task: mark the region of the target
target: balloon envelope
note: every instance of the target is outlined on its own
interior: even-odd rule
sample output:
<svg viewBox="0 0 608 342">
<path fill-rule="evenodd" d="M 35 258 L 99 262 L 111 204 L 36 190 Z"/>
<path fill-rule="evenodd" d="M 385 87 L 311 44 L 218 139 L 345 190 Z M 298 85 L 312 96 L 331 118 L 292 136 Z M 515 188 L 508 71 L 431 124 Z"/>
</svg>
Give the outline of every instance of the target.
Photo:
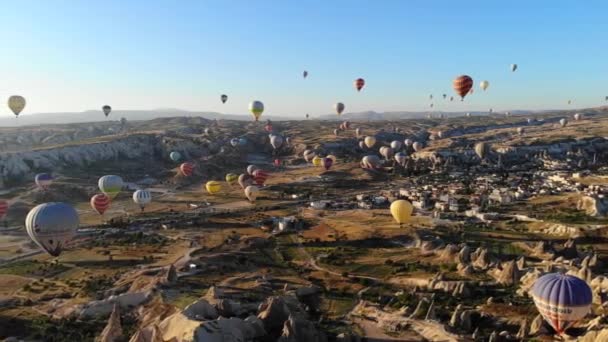
<svg viewBox="0 0 608 342">
<path fill-rule="evenodd" d="M 323 167 L 324 167 L 326 171 L 330 169 L 334 162 L 332 158 L 326 157 L 322 160 Z"/>
<path fill-rule="evenodd" d="M 107 105 L 104 105 L 102 108 L 102 110 L 104 114 L 106 117 L 110 114 L 112 110 L 111 106 Z"/>
<path fill-rule="evenodd" d="M 0 219 L 3 219 L 7 212 L 9 207 L 8 202 L 5 200 L 1 200 L 0 198 Z"/>
<path fill-rule="evenodd" d="M 269 176 L 269 173 L 263 170 L 259 169 L 257 169 L 252 174 L 254 182 L 259 186 L 265 185 L 264 184 L 265 182 Z"/>
<path fill-rule="evenodd" d="M 560 335 L 589 312 L 592 301 L 592 293 L 588 284 L 583 280 L 575 276 L 557 273 L 551 273 L 542 276 L 536 280 L 530 293 L 538 310 L 543 317 L 556 331 Z"/>
<path fill-rule="evenodd" d="M 462 75 L 453 80 L 453 88 L 458 95 L 463 99 L 469 92 L 473 85 L 473 81 L 471 77 L 466 75 Z"/>
<path fill-rule="evenodd" d="M 376 141 L 376 138 L 373 136 L 366 136 L 364 140 L 365 145 L 369 148 L 371 148 L 375 145 Z"/>
<path fill-rule="evenodd" d="M 253 172 L 258 169 L 258 167 L 254 165 L 249 165 L 246 170 L 249 175 L 253 175 Z"/>
<path fill-rule="evenodd" d="M 8 102 L 8 106 L 15 115 L 18 116 L 22 111 L 25 108 L 26 102 L 25 98 L 21 96 L 17 95 L 14 95 L 9 97 Z"/>
<path fill-rule="evenodd" d="M 249 109 L 253 116 L 256 122 L 257 121 L 258 121 L 262 114 L 264 110 L 264 104 L 260 101 L 255 100 L 257 101 L 252 101 L 249 105 Z"/>
<path fill-rule="evenodd" d="M 48 188 L 52 183 L 54 178 L 53 178 L 51 174 L 45 173 L 40 173 L 35 175 L 35 181 L 36 185 L 42 189 L 48 189 Z"/>
<path fill-rule="evenodd" d="M 365 80 L 361 78 L 359 78 L 354 81 L 354 85 L 357 90 L 358 91 L 359 91 L 363 88 L 365 84 Z"/>
<path fill-rule="evenodd" d="M 343 103 L 339 102 L 334 105 L 335 112 L 336 110 L 337 115 L 341 115 L 345 108 L 345 105 Z"/>
<path fill-rule="evenodd" d="M 250 202 L 255 202 L 259 192 L 259 188 L 257 186 L 253 185 L 248 185 L 244 190 L 245 195 Z"/>
<path fill-rule="evenodd" d="M 75 209 L 66 203 L 56 202 L 41 204 L 32 209 L 28 214 L 25 221 L 26 231 L 32 240 L 49 254 L 56 257 L 59 256 L 66 245 L 73 237 L 79 224 L 79 218 Z"/>
<path fill-rule="evenodd" d="M 178 162 L 181 158 L 181 154 L 179 152 L 175 152 L 175 151 L 170 153 L 170 159 L 174 161 L 174 162 Z"/>
<path fill-rule="evenodd" d="M 402 224 L 408 222 L 410 218 L 413 211 L 413 207 L 411 203 L 405 200 L 397 200 L 392 203 L 390 207 L 390 211 L 393 217 L 397 223 Z"/>
<path fill-rule="evenodd" d="M 222 95 L 221 96 L 221 101 L 222 103 L 226 103 L 226 102 L 228 98 L 228 96 L 224 94 Z"/>
<path fill-rule="evenodd" d="M 480 88 L 485 91 L 489 86 L 489 82 L 485 80 L 481 82 L 480 83 Z"/>
<path fill-rule="evenodd" d="M 111 201 L 109 197 L 104 194 L 97 194 L 93 196 L 92 197 L 90 201 L 91 206 L 98 214 L 103 215 L 105 211 L 109 208 Z"/>
<path fill-rule="evenodd" d="M 208 193 L 212 195 L 217 193 L 221 191 L 221 183 L 217 181 L 208 181 L 205 185 L 205 187 Z"/>
<path fill-rule="evenodd" d="M 150 191 L 146 190 L 138 190 L 133 193 L 132 199 L 133 198 L 134 203 L 138 204 L 142 210 L 144 209 L 147 204 L 151 202 L 152 197 Z"/>
<path fill-rule="evenodd" d="M 399 152 L 395 154 L 394 158 L 397 163 L 403 166 L 405 163 L 407 159 L 407 155 L 406 154 L 402 152 Z"/>
<path fill-rule="evenodd" d="M 121 191 L 124 183 L 121 177 L 114 175 L 107 175 L 100 178 L 98 182 L 98 186 L 101 192 L 108 196 L 110 199 L 114 199 Z"/>
<path fill-rule="evenodd" d="M 235 184 L 238 180 L 238 175 L 237 175 L 233 173 L 227 173 L 225 177 L 226 182 L 231 186 Z"/>
<path fill-rule="evenodd" d="M 253 184 L 253 178 L 251 175 L 247 174 L 240 174 L 238 178 L 238 182 L 242 189 L 244 189 L 248 186 Z"/>
<path fill-rule="evenodd" d="M 189 162 L 185 162 L 180 165 L 180 171 L 184 176 L 188 177 L 192 175 L 194 171 L 195 166 L 193 163 Z"/>
<path fill-rule="evenodd" d="M 516 71 L 518 67 L 518 65 L 516 64 L 511 64 L 511 65 L 510 67 L 512 72 Z"/>
<path fill-rule="evenodd" d="M 322 165 L 323 158 L 319 157 L 320 156 L 315 156 L 312 160 L 313 166 L 318 167 Z"/>
<path fill-rule="evenodd" d="M 274 149 L 279 149 L 282 145 L 284 140 L 282 136 L 278 135 L 272 135 L 270 138 L 270 143 Z"/>
<path fill-rule="evenodd" d="M 487 154 L 488 154 L 489 150 L 489 145 L 484 142 L 480 142 L 476 143 L 474 148 L 475 152 L 478 156 L 480 159 L 484 159 Z"/>
</svg>

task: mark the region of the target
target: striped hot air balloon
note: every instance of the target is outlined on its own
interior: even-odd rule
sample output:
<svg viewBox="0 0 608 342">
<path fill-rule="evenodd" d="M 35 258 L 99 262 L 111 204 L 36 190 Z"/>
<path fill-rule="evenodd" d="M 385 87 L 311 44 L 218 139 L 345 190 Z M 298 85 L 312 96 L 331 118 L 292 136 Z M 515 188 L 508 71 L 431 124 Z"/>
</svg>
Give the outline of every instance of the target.
<svg viewBox="0 0 608 342">
<path fill-rule="evenodd" d="M 556 331 L 560 335 L 589 312 L 592 301 L 592 292 L 588 284 L 583 280 L 574 276 L 558 273 L 550 273 L 538 278 L 532 287 L 531 294 L 535 304 L 540 313 L 543 317 Z"/>
<path fill-rule="evenodd" d="M 469 92 L 473 85 L 473 81 L 471 77 L 466 75 L 461 75 L 454 79 L 453 84 L 453 88 L 455 91 L 461 98 L 463 100 L 464 98 Z"/>
<path fill-rule="evenodd" d="M 9 206 L 7 201 L 5 200 L 1 200 L 0 198 L 0 220 L 4 218 L 8 210 Z"/>
<path fill-rule="evenodd" d="M 365 84 L 365 80 L 363 78 L 359 78 L 354 81 L 354 85 L 357 90 L 358 91 L 359 91 L 363 88 Z"/>
<path fill-rule="evenodd" d="M 35 178 L 35 182 L 38 187 L 44 190 L 46 190 L 49 188 L 53 181 L 53 176 L 47 173 L 39 173 L 41 174 L 36 174 Z"/>
<path fill-rule="evenodd" d="M 263 186 L 265 182 L 269 176 L 269 173 L 263 170 L 259 169 L 253 172 L 253 177 L 255 184 L 257 184 L 259 186 Z"/>
<path fill-rule="evenodd" d="M 185 162 L 180 165 L 180 170 L 183 175 L 188 177 L 192 175 L 194 171 L 195 166 L 193 163 L 189 162 Z"/>
<path fill-rule="evenodd" d="M 90 201 L 91 206 L 98 214 L 103 215 L 108 208 L 109 208 L 111 201 L 109 197 L 104 194 L 97 194 L 93 196 L 92 197 Z"/>
<path fill-rule="evenodd" d="M 133 199 L 134 203 L 138 204 L 143 212 L 145 208 L 145 206 L 151 202 L 152 198 L 150 191 L 146 190 L 138 190 L 133 193 Z"/>
</svg>

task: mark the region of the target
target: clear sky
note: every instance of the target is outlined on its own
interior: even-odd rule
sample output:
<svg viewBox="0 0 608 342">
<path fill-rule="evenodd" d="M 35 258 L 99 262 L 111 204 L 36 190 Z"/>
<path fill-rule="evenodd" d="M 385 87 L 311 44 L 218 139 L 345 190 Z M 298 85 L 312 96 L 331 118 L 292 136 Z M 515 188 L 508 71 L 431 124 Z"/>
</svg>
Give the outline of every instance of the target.
<svg viewBox="0 0 608 342">
<path fill-rule="evenodd" d="M 97 109 L 106 103 L 117 109 L 174 108 L 244 114 L 251 99 L 265 102 L 266 114 L 304 116 L 330 113 L 335 102 L 344 101 L 347 111 L 428 110 L 430 93 L 434 95 L 435 110 L 487 110 L 567 108 L 567 99 L 573 99 L 572 107 L 599 106 L 608 92 L 608 1 L 540 0 L 505 1 L 359 0 L 191 0 L 86 0 L 4 1 L 0 9 L 0 40 L 4 45 L 0 58 L 0 98 L 20 93 L 29 101 L 24 113 Z M 459 74 L 469 74 L 475 81 L 475 93 L 464 102 L 439 100 L 441 93 L 455 95 L 451 87 L 452 79 Z M 360 94 L 355 91 L 351 82 L 358 77 L 365 78 L 367 85 Z M 491 83 L 484 94 L 477 85 L 484 79 Z M 229 94 L 228 104 L 222 105 L 219 99 L 221 93 Z M 517 63 L 519 68 L 514 74 L 509 71 L 510 63 Z M 0 109 L 0 116 L 10 115 L 8 108 Z M 302 70 L 309 70 L 309 78 L 302 79 Z"/>
</svg>

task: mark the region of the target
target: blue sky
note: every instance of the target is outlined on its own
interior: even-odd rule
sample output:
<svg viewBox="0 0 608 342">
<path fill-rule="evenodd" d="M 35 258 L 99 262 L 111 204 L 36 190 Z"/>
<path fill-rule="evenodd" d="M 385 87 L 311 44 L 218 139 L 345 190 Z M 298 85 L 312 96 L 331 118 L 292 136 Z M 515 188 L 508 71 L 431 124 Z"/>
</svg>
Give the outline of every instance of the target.
<svg viewBox="0 0 608 342">
<path fill-rule="evenodd" d="M 334 102 L 344 101 L 347 111 L 374 110 L 378 111 L 427 110 L 432 92 L 436 110 L 488 110 L 567 108 L 567 100 L 572 99 L 572 108 L 602 105 L 604 96 L 608 95 L 608 1 L 478 1 L 352 0 L 284 1 L 247 0 L 113 1 L 22 0 L 3 3 L 0 12 L 0 41 L 5 44 L 0 59 L 0 98 L 20 93 L 29 100 L 24 113 L 97 109 L 108 103 L 116 109 L 176 108 L 227 113 L 246 113 L 248 102 L 257 98 L 265 103 L 267 114 L 301 116 L 331 113 Z M 451 80 L 459 74 L 468 74 L 475 79 L 475 93 L 464 102 L 439 100 L 441 93 L 453 94 Z M 366 78 L 367 85 L 360 94 L 355 91 L 351 83 L 358 77 Z M 477 85 L 484 79 L 491 83 L 484 94 Z M 222 105 L 218 98 L 223 92 L 229 95 L 228 103 Z M 517 63 L 520 67 L 514 74 L 509 71 L 510 63 Z M 300 74 L 306 69 L 310 76 L 304 81 Z M 9 115 L 8 109 L 0 109 L 0 116 Z"/>
</svg>

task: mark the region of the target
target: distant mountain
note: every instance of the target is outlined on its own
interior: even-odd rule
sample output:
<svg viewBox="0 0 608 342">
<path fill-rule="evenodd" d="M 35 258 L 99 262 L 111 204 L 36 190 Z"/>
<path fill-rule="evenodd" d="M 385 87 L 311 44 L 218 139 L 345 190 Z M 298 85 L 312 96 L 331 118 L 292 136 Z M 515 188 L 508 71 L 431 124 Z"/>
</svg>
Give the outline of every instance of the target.
<svg viewBox="0 0 608 342">
<path fill-rule="evenodd" d="M 341 115 L 340 117 L 334 114 L 329 114 L 320 116 L 319 119 L 326 120 L 339 120 L 362 121 L 400 120 L 404 119 L 427 118 L 430 113 L 434 117 L 438 117 L 442 115 L 445 117 L 453 117 L 464 116 L 467 112 L 449 112 L 435 111 L 431 112 L 427 111 L 417 112 L 408 112 L 404 111 L 396 112 L 386 112 L 380 113 L 373 111 L 367 111 L 363 112 L 347 113 Z M 513 115 L 522 115 L 534 113 L 540 113 L 526 110 L 513 110 L 509 112 Z M 490 113 L 486 111 L 471 111 L 471 116 L 486 116 Z M 494 114 L 501 114 L 505 112 L 494 112 Z"/>
</svg>

